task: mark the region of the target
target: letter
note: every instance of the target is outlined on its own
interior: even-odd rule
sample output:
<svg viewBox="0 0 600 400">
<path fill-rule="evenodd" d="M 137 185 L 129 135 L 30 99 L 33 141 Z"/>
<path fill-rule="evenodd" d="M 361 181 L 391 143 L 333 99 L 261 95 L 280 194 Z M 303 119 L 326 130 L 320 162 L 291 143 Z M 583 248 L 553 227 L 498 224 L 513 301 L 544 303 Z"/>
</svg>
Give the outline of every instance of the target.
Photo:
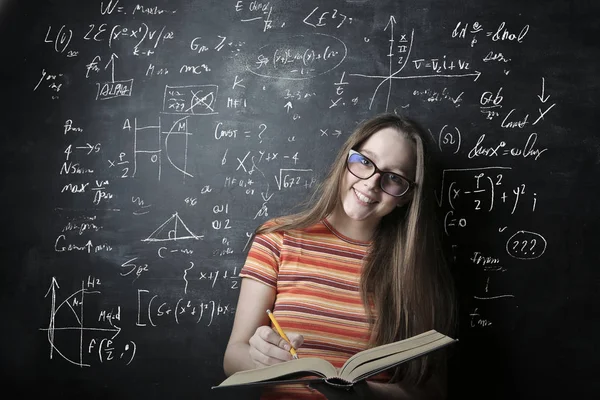
<svg viewBox="0 0 600 400">
<path fill-rule="evenodd" d="M 56 240 L 55 243 L 54 249 L 58 252 L 62 252 L 66 251 L 65 247 L 63 246 L 59 248 L 58 245 L 60 239 L 65 240 L 65 235 L 59 235 Z"/>
<path fill-rule="evenodd" d="M 320 16 L 318 21 L 317 26 L 325 26 L 326 24 L 322 22 L 326 17 L 327 14 L 329 14 L 329 12 L 323 12 L 321 16 Z"/>
</svg>

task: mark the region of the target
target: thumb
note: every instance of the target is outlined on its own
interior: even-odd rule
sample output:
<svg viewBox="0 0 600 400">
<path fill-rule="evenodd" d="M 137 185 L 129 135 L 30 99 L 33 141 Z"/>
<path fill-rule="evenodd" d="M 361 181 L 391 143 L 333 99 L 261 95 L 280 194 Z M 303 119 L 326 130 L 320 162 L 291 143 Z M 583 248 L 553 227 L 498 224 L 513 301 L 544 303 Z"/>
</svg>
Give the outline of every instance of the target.
<svg viewBox="0 0 600 400">
<path fill-rule="evenodd" d="M 289 332 L 287 335 L 293 347 L 296 349 L 300 348 L 303 345 L 304 339 L 303 335 L 297 333 Z"/>
</svg>

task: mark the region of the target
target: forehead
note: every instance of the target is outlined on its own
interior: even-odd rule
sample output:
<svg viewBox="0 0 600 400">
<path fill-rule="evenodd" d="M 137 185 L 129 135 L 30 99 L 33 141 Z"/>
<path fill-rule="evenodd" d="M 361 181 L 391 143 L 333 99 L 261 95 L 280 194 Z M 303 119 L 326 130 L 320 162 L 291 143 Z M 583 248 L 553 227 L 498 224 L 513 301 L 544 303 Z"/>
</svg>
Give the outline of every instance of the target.
<svg viewBox="0 0 600 400">
<path fill-rule="evenodd" d="M 362 143 L 360 147 L 360 151 L 376 163 L 379 168 L 392 170 L 395 169 L 402 171 L 411 171 L 415 169 L 416 157 L 416 147 L 413 141 L 405 134 L 393 128 L 384 128 L 375 133 Z"/>
</svg>

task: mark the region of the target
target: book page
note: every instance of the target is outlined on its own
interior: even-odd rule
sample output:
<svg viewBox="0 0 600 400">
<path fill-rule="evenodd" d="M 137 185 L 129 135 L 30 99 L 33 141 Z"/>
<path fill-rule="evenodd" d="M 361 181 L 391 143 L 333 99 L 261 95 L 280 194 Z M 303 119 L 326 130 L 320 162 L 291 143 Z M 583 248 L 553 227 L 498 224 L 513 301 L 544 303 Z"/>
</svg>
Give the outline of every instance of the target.
<svg viewBox="0 0 600 400">
<path fill-rule="evenodd" d="M 354 382 L 363 378 L 373 375 L 391 367 L 418 357 L 455 342 L 455 340 L 449 337 L 442 335 L 442 337 L 430 342 L 424 343 L 417 347 L 398 352 L 395 352 L 374 360 L 356 365 L 354 369 L 345 369 L 343 378 Z"/>
<path fill-rule="evenodd" d="M 370 362 L 389 355 L 395 353 L 403 352 L 409 349 L 426 345 L 446 336 L 434 330 L 430 330 L 421 334 L 413 336 L 413 337 L 392 343 L 369 349 L 358 353 L 348 359 L 340 369 L 340 376 L 344 377 L 344 375 L 361 365 L 361 364 Z"/>
<path fill-rule="evenodd" d="M 302 358 L 288 361 L 278 364 L 266 367 L 237 372 L 226 379 L 218 386 L 227 386 L 238 385 L 271 380 L 282 378 L 291 375 L 317 375 L 326 378 L 336 377 L 338 372 L 336 368 L 326 360 L 315 358 Z"/>
</svg>

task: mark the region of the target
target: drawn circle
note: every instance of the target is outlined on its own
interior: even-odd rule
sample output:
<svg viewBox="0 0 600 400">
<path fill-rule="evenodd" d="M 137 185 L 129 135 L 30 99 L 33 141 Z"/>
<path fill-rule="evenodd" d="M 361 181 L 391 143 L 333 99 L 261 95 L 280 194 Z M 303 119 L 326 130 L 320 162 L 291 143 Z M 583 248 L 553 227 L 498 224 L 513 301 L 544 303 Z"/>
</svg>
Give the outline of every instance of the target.
<svg viewBox="0 0 600 400">
<path fill-rule="evenodd" d="M 543 236 L 537 233 L 523 230 L 519 230 L 507 240 L 506 246 L 506 250 L 509 255 L 514 258 L 524 260 L 532 260 L 541 257 L 544 253 L 547 246 L 547 242 Z"/>
<path fill-rule="evenodd" d="M 335 36 L 319 33 L 314 33 L 280 37 L 271 43 L 260 48 L 257 57 L 258 62 L 251 65 L 246 65 L 246 69 L 255 75 L 267 78 L 274 78 L 288 80 L 301 80 L 310 79 L 336 69 L 346 58 L 348 51 L 346 44 Z"/>
</svg>

